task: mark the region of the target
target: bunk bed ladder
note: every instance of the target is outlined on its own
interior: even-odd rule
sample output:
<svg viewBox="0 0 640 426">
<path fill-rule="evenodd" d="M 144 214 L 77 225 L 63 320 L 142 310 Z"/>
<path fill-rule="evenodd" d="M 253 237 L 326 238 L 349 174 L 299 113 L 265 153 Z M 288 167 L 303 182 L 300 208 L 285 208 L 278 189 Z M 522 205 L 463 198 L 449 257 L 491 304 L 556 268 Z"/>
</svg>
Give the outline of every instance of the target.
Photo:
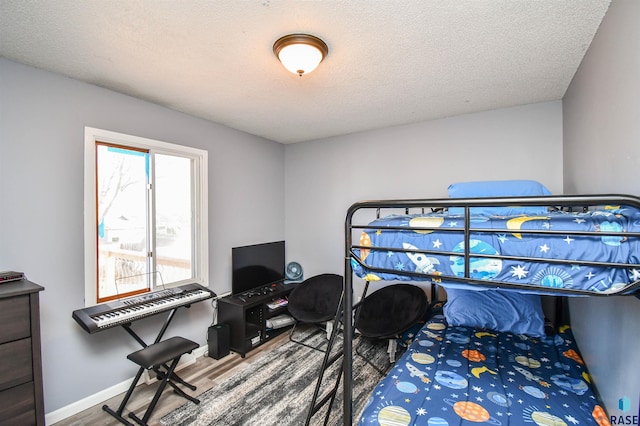
<svg viewBox="0 0 640 426">
<path fill-rule="evenodd" d="M 325 375 L 328 369 L 337 361 L 342 359 L 344 353 L 342 349 L 332 354 L 332 350 L 334 346 L 337 335 L 343 328 L 343 304 L 344 292 L 343 290 L 334 320 L 330 336 L 319 373 L 314 392 L 305 423 L 305 426 L 309 425 L 312 418 L 325 404 L 330 403 L 325 415 L 324 425 L 327 426 L 335 397 L 340 386 L 343 370 L 343 364 L 341 361 L 335 380 L 335 385 L 320 398 L 319 397 Z"/>
</svg>

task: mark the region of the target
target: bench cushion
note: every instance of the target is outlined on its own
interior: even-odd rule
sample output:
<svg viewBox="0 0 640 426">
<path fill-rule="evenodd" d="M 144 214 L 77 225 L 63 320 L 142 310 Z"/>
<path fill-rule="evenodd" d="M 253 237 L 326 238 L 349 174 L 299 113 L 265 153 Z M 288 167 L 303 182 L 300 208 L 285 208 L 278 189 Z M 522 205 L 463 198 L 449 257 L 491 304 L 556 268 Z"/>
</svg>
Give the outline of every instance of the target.
<svg viewBox="0 0 640 426">
<path fill-rule="evenodd" d="M 175 336 L 163 341 L 150 345 L 147 347 L 132 353 L 127 356 L 128 359 L 144 368 L 148 369 L 152 367 L 172 360 L 186 353 L 189 353 L 200 346 L 197 343 L 179 336 Z"/>
</svg>

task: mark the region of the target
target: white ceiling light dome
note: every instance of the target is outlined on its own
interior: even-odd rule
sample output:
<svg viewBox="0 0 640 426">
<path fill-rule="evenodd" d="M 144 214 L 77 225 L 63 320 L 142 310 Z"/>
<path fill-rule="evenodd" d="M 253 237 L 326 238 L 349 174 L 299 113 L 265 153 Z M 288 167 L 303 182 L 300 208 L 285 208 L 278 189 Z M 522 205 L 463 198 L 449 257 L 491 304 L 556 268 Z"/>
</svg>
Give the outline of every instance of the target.
<svg viewBox="0 0 640 426">
<path fill-rule="evenodd" d="M 312 72 L 328 54 L 328 48 L 325 42 L 319 38 L 308 34 L 291 34 L 282 37 L 275 42 L 273 46 L 273 51 L 285 68 L 291 72 L 300 76 Z"/>
</svg>

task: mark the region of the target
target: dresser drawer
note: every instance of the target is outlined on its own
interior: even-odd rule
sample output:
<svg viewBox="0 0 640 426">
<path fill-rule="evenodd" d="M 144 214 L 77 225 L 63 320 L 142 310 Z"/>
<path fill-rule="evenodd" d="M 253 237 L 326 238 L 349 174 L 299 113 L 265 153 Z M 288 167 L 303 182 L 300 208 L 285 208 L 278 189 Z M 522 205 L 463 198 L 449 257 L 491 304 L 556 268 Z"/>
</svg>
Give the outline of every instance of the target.
<svg viewBox="0 0 640 426">
<path fill-rule="evenodd" d="M 33 380 L 32 365 L 32 361 L 31 338 L 11 342 L 0 345 L 0 391 L 28 382 Z"/>
<path fill-rule="evenodd" d="M 0 344 L 7 342 L 24 338 L 30 336 L 30 316 L 29 295 L 22 295 L 3 299 L 0 299 Z"/>
<path fill-rule="evenodd" d="M 11 425 L 35 425 L 37 422 L 35 407 L 34 385 L 32 381 L 19 386 L 0 392 L 0 419 L 2 424 Z"/>
</svg>

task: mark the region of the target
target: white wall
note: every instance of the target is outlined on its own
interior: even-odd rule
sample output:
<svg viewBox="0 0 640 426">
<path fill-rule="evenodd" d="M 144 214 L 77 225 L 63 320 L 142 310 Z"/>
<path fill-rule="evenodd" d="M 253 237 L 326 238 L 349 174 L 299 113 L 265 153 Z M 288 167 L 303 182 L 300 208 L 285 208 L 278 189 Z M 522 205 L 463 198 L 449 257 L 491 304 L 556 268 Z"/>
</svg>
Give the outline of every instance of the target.
<svg viewBox="0 0 640 426">
<path fill-rule="evenodd" d="M 640 196 L 640 59 L 640 3 L 636 0 L 613 0 L 611 5 L 586 55 L 563 100 L 564 130 L 564 185 L 567 193 L 626 193 Z M 640 350 L 640 300 L 633 297 L 607 299 L 593 298 L 571 300 L 570 308 L 575 335 L 587 364 L 610 415 L 637 415 L 640 392 L 640 366 L 637 361 Z M 618 410 L 618 399 L 627 395 L 631 401 L 631 411 L 624 413 Z"/>
<path fill-rule="evenodd" d="M 135 374 L 135 367 L 125 356 L 139 347 L 120 327 L 89 336 L 71 318 L 71 311 L 83 307 L 84 286 L 83 249 L 83 157 L 84 126 L 89 126 L 209 150 L 210 279 L 212 288 L 218 293 L 230 290 L 231 250 L 233 246 L 284 239 L 284 146 L 133 98 L 0 58 L 0 197 L 3 201 L 0 211 L 0 270 L 23 270 L 29 279 L 45 287 L 41 296 L 41 316 L 45 409 L 48 413 L 130 378 Z M 212 319 L 212 307 L 204 302 L 179 311 L 166 336 L 180 335 L 205 344 L 206 330 Z M 135 323 L 144 337 L 154 337 L 162 323 L 160 316 Z"/>
<path fill-rule="evenodd" d="M 447 197 L 447 185 L 457 181 L 511 179 L 535 179 L 543 183 L 555 194 L 562 191 L 562 126 L 561 101 L 556 101 L 466 115 L 411 125 L 390 128 L 286 146 L 285 155 L 286 218 L 285 222 L 288 256 L 301 262 L 307 277 L 324 272 L 344 273 L 344 222 L 347 208 L 355 202 L 367 199 Z"/>
</svg>

